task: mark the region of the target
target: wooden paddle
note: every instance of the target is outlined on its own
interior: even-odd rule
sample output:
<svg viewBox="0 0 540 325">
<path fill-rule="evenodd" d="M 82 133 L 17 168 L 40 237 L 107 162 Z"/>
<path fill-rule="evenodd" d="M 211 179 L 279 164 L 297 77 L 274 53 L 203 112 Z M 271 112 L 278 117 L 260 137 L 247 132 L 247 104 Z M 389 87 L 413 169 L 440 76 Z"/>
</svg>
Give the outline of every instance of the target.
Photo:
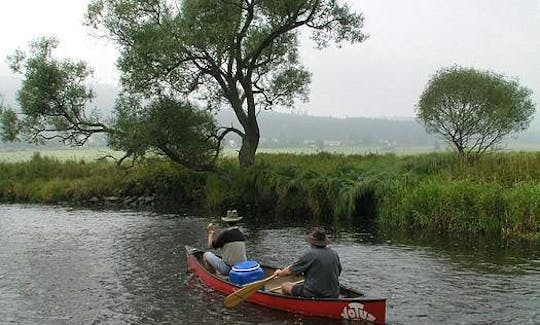
<svg viewBox="0 0 540 325">
<path fill-rule="evenodd" d="M 231 308 L 236 306 L 244 301 L 261 288 L 267 283 L 276 277 L 276 275 L 272 275 L 266 278 L 249 284 L 234 292 L 230 294 L 224 298 L 224 303 L 226 307 Z"/>
</svg>

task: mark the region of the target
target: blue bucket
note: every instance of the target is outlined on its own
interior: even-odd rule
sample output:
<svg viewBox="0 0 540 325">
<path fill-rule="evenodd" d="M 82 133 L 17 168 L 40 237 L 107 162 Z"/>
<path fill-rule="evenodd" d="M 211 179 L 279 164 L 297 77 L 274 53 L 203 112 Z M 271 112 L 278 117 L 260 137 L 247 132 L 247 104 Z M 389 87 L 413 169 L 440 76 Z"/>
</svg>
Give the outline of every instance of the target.
<svg viewBox="0 0 540 325">
<path fill-rule="evenodd" d="M 235 264 L 229 274 L 229 278 L 230 282 L 238 285 L 242 285 L 263 279 L 265 275 L 264 271 L 256 261 L 248 260 Z"/>
</svg>

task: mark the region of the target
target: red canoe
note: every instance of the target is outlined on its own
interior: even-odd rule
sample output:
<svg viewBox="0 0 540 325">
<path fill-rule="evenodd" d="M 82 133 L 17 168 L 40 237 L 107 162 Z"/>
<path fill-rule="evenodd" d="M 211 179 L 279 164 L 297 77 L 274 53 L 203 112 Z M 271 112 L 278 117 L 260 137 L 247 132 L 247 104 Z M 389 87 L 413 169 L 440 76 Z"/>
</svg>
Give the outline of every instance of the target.
<svg viewBox="0 0 540 325">
<path fill-rule="evenodd" d="M 365 297 L 361 292 L 340 286 L 340 298 L 331 298 L 315 299 L 286 296 L 281 293 L 280 286 L 282 282 L 287 281 L 295 282 L 302 279 L 298 277 L 286 277 L 284 278 L 276 278 L 267 283 L 265 287 L 249 297 L 246 301 L 263 306 L 308 316 L 321 317 L 353 321 L 368 321 L 375 324 L 384 324 L 386 315 L 386 299 L 382 298 L 374 299 Z M 203 251 L 185 245 L 188 271 L 195 273 L 205 285 L 227 295 L 241 288 L 241 287 L 230 282 L 224 277 L 216 275 L 205 268 L 202 262 Z M 276 268 L 267 266 L 261 264 L 266 276 L 271 276 Z"/>
</svg>

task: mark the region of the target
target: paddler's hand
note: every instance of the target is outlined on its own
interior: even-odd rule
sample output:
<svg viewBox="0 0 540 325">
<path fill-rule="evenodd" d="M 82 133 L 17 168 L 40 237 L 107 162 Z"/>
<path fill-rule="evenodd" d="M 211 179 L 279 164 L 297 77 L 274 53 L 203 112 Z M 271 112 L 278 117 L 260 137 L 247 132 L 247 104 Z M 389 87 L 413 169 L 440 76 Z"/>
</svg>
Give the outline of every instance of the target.
<svg viewBox="0 0 540 325">
<path fill-rule="evenodd" d="M 279 269 L 275 270 L 274 275 L 278 277 L 286 277 L 292 274 L 292 273 L 289 267 L 287 267 L 283 269 Z"/>
</svg>

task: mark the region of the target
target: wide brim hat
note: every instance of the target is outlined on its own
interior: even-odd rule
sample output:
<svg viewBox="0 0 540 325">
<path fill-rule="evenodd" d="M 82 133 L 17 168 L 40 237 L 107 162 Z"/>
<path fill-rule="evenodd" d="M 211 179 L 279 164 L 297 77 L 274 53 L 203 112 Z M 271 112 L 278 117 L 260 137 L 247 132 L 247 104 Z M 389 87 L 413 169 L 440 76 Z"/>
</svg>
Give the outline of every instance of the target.
<svg viewBox="0 0 540 325">
<path fill-rule="evenodd" d="M 320 247 L 325 247 L 330 244 L 330 242 L 326 235 L 326 231 L 324 229 L 317 227 L 316 227 L 308 234 L 307 239 L 307 241 L 312 245 Z"/>
<path fill-rule="evenodd" d="M 226 217 L 221 217 L 222 222 L 231 223 L 240 221 L 243 217 L 239 216 L 237 210 L 228 210 L 227 213 Z"/>
</svg>

